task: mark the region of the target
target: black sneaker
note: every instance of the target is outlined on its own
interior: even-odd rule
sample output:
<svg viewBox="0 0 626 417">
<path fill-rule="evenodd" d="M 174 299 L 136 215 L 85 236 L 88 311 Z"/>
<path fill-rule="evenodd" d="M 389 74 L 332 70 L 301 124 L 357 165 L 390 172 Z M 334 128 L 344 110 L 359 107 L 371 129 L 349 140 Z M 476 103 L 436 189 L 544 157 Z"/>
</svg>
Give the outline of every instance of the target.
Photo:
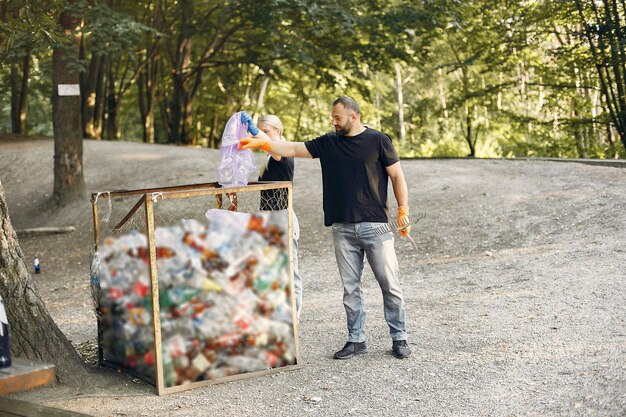
<svg viewBox="0 0 626 417">
<path fill-rule="evenodd" d="M 339 351 L 334 354 L 334 359 L 348 359 L 354 356 L 354 355 L 363 354 L 367 353 L 367 348 L 365 342 L 347 342 L 343 348 Z"/>
<path fill-rule="evenodd" d="M 396 340 L 398 341 L 393 341 L 392 348 L 393 355 L 397 358 L 402 359 L 406 358 L 411 355 L 411 350 L 406 341 L 407 340 Z"/>
</svg>

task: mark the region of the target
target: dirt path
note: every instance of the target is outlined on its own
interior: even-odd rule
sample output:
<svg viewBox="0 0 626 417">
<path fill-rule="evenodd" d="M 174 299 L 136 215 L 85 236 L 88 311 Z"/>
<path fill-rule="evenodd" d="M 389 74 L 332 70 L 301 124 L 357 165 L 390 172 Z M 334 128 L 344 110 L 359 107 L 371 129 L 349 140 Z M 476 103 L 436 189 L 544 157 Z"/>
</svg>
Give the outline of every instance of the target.
<svg viewBox="0 0 626 417">
<path fill-rule="evenodd" d="M 370 271 L 366 271 L 368 354 L 348 361 L 334 361 L 331 354 L 344 344 L 346 336 L 340 286 L 327 228 L 322 227 L 320 169 L 317 161 L 297 160 L 294 202 L 301 226 L 300 265 L 305 284 L 304 305 L 300 326 L 303 369 L 159 397 L 152 386 L 106 369 L 94 371 L 93 380 L 76 387 L 51 387 L 18 394 L 14 398 L 99 416 L 339 416 L 356 415 L 379 416 L 415 415 L 426 416 L 626 416 L 626 227 L 626 169 L 560 162 L 479 160 L 403 160 L 413 211 L 427 214 L 412 232 L 419 249 L 416 253 L 406 241 L 396 241 L 408 309 L 410 341 L 414 354 L 402 362 L 388 354 L 391 344 L 382 314 L 382 299 Z M 89 200 L 55 214 L 41 212 L 52 189 L 52 140 L 0 141 L 0 175 L 15 228 L 75 225 L 76 233 L 19 240 L 29 264 L 36 254 L 40 257 L 43 273 L 34 278 L 54 319 L 74 344 L 95 341 L 96 327 L 88 287 L 88 261 L 91 244 L 91 214 Z M 90 192 L 214 181 L 216 151 L 139 144 L 85 141 L 86 181 Z"/>
</svg>

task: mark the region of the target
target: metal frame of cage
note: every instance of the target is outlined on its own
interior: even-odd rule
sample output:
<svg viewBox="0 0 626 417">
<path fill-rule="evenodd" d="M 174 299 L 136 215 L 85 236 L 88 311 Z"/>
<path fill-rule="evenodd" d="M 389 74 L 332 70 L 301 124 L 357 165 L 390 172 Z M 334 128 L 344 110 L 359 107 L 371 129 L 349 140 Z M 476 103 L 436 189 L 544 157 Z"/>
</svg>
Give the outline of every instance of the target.
<svg viewBox="0 0 626 417">
<path fill-rule="evenodd" d="M 233 375 L 215 379 L 198 381 L 170 387 L 166 387 L 164 383 L 163 360 L 160 314 L 156 248 L 155 241 L 154 203 L 152 197 L 157 193 L 160 200 L 183 198 L 215 195 L 215 208 L 223 209 L 223 196 L 227 195 L 230 201 L 228 211 L 237 211 L 237 193 L 254 192 L 283 188 L 287 189 L 288 237 L 292 236 L 292 183 L 288 181 L 281 182 L 252 182 L 245 186 L 233 187 L 223 187 L 217 183 L 210 183 L 130 190 L 121 190 L 102 193 L 93 193 L 91 197 L 95 249 L 97 251 L 100 237 L 97 202 L 99 198 L 108 198 L 140 196 L 138 201 L 113 229 L 118 231 L 143 206 L 145 210 L 149 257 L 150 287 L 152 302 L 152 329 L 154 337 L 154 346 L 156 373 L 156 381 L 147 376 L 108 361 L 104 358 L 101 342 L 102 330 L 98 319 L 98 359 L 100 365 L 117 369 L 141 379 L 155 386 L 159 395 L 174 393 L 204 386 L 244 379 L 290 370 L 302 368 L 300 354 L 298 332 L 298 321 L 296 317 L 293 260 L 293 239 L 288 238 L 289 274 L 289 286 L 293 317 L 292 326 L 295 348 L 295 364 Z"/>
</svg>

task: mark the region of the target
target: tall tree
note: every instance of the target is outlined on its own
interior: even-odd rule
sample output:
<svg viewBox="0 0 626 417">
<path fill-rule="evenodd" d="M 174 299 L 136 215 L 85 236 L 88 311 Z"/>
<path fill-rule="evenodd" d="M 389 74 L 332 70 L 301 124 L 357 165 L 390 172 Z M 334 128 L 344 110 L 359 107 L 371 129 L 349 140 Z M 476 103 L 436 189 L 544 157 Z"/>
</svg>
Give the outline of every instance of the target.
<svg viewBox="0 0 626 417">
<path fill-rule="evenodd" d="M 85 68 L 80 72 L 82 121 L 83 133 L 85 137 L 97 139 L 117 139 L 121 137 L 120 126 L 122 119 L 122 102 L 124 98 L 140 77 L 144 66 L 152 60 L 157 50 L 153 41 L 154 31 L 144 24 L 146 17 L 139 17 L 157 9 L 152 1 L 124 2 L 117 0 L 79 3 L 73 10 L 85 20 L 81 28 L 80 59 Z"/>
<path fill-rule="evenodd" d="M 137 75 L 137 93 L 143 136 L 143 141 L 147 143 L 154 143 L 156 135 L 155 130 L 155 124 L 157 104 L 157 94 L 159 86 L 159 74 L 161 47 L 162 40 L 164 36 L 161 32 L 165 30 L 160 8 L 150 4 L 145 7 L 145 12 L 143 16 L 142 23 L 153 30 L 145 32 L 143 43 L 145 47 L 140 53 L 143 64 Z"/>
<path fill-rule="evenodd" d="M 30 53 L 28 49 L 22 58 L 21 62 L 15 62 L 11 64 L 11 115 L 12 133 L 19 134 L 26 133 L 26 108 L 28 92 L 28 81 L 30 74 L 30 66 L 31 62 Z"/>
<path fill-rule="evenodd" d="M 87 57 L 87 48 L 85 44 L 85 36 L 81 36 L 80 51 L 79 56 L 82 61 L 87 61 L 86 70 L 80 73 L 81 105 L 81 116 L 82 130 L 84 138 L 98 139 L 102 139 L 102 128 L 104 112 L 105 70 L 108 65 L 108 56 L 101 52 L 93 52 L 89 60 Z"/>
<path fill-rule="evenodd" d="M 590 0 L 576 0 L 576 9 L 592 54 L 594 63 L 599 77 L 601 90 L 605 98 L 606 105 L 612 121 L 621 139 L 623 145 L 626 150 L 626 2 L 614 0 L 604 0 L 600 1 Z"/>
<path fill-rule="evenodd" d="M 52 97 L 54 139 L 54 183 L 53 198 L 57 205 L 62 206 L 85 195 L 85 187 L 83 165 L 83 152 L 80 95 L 59 95 L 59 85 L 66 85 L 79 86 L 78 53 L 79 52 L 80 34 L 79 30 L 80 20 L 72 14 L 70 9 L 66 9 L 60 14 L 58 22 L 66 37 L 66 43 L 55 45 L 52 60 L 52 84 L 53 88 Z"/>
<path fill-rule="evenodd" d="M 395 64 L 396 82 L 396 88 L 398 107 L 398 114 L 399 136 L 400 144 L 403 145 L 405 144 L 406 129 L 404 121 L 404 109 L 403 86 L 402 72 L 401 65 L 398 63 Z"/>
<path fill-rule="evenodd" d="M 87 367 L 72 345 L 59 329 L 49 314 L 29 273 L 14 230 L 11 224 L 2 184 L 0 182 L 0 294 L 5 302 L 10 330 L 11 352 L 17 357 L 56 364 L 57 379 L 61 382 L 67 382 L 85 380 L 88 376 Z"/>
<path fill-rule="evenodd" d="M 181 0 L 174 7 L 162 12 L 162 17 L 169 14 L 173 32 L 166 45 L 164 54 L 170 66 L 169 71 L 171 75 L 171 91 L 169 95 L 169 102 L 165 112 L 170 141 L 174 143 L 192 144 L 199 138 L 193 124 L 193 116 L 195 101 L 199 94 L 207 71 L 220 67 L 229 66 L 235 68 L 239 65 L 254 63 L 267 47 L 270 29 L 266 25 L 266 20 L 273 5 L 240 0 L 234 1 L 223 0 L 207 3 L 190 0 Z M 261 26 L 254 22 L 265 22 Z"/>
<path fill-rule="evenodd" d="M 33 61 L 33 57 L 38 58 L 43 54 L 49 44 L 49 40 L 54 37 L 56 28 L 54 24 L 47 19 L 50 12 L 56 9 L 55 2 L 44 2 L 40 0 L 0 0 L 0 67 L 5 63 L 9 68 L 9 77 L 11 132 L 18 134 L 26 133 L 27 107 L 29 92 L 29 82 Z"/>
</svg>

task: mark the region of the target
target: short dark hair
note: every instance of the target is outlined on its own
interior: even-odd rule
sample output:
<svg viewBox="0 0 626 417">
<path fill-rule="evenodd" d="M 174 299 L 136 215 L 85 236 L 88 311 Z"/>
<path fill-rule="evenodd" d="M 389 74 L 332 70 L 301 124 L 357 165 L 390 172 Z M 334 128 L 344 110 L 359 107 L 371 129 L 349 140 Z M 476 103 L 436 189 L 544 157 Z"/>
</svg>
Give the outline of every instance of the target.
<svg viewBox="0 0 626 417">
<path fill-rule="evenodd" d="M 359 115 L 361 114 L 361 110 L 359 105 L 352 97 L 346 96 L 342 96 L 338 98 L 333 102 L 333 107 L 338 104 L 342 104 L 344 107 L 352 110 Z"/>
</svg>

